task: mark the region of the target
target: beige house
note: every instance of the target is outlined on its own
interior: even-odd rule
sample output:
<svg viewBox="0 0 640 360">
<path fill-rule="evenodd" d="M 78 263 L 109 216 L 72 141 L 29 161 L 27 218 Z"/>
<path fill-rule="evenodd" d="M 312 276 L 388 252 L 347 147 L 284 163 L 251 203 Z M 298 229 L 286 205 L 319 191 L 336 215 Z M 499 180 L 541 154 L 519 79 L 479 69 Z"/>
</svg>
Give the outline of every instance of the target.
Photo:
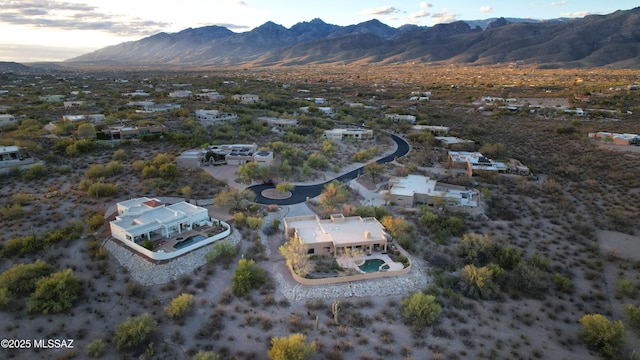
<svg viewBox="0 0 640 360">
<path fill-rule="evenodd" d="M 453 208 L 457 207 L 470 208 L 474 208 L 479 206 L 479 193 L 477 190 L 465 188 L 465 187 L 439 183 L 437 181 L 421 175 L 409 175 L 406 177 L 394 177 L 389 180 L 389 195 L 391 201 L 401 206 L 412 207 L 417 204 L 432 204 L 441 199 L 445 201 L 445 205 Z"/>
<path fill-rule="evenodd" d="M 333 140 L 354 139 L 369 139 L 373 137 L 373 130 L 369 129 L 363 129 L 359 128 L 349 129 L 339 128 L 341 129 L 324 130 L 324 138 L 329 140 Z"/>
<path fill-rule="evenodd" d="M 239 101 L 240 103 L 245 104 L 251 104 L 256 103 L 260 100 L 258 95 L 250 94 L 237 94 L 232 96 L 232 98 Z"/>
<path fill-rule="evenodd" d="M 386 252 L 390 237 L 380 222 L 374 218 L 363 218 L 359 216 L 345 217 L 341 214 L 330 215 L 330 219 L 322 220 L 316 215 L 301 216 L 283 218 L 285 238 L 295 237 L 301 240 L 307 249 L 308 254 L 316 254 L 321 255 L 327 254 L 335 255 L 346 250 L 362 251 L 370 255 L 374 251 Z"/>
</svg>

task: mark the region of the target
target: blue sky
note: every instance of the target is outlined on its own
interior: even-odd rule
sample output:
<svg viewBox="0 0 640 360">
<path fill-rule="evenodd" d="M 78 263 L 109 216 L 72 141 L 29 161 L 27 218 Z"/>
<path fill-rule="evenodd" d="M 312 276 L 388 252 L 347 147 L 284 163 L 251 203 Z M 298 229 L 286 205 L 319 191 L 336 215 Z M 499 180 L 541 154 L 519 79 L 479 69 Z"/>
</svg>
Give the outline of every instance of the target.
<svg viewBox="0 0 640 360">
<path fill-rule="evenodd" d="M 474 20 L 498 17 L 512 17 L 542 19 L 549 19 L 561 17 L 581 17 L 591 14 L 606 14 L 619 10 L 627 10 L 639 5 L 637 0 L 598 1 L 594 0 L 552 0 L 548 1 L 508 0 L 440 0 L 424 1 L 402 0 L 334 0 L 312 1 L 287 0 L 37 0 L 0 0 L 0 61 L 30 62 L 35 61 L 59 61 L 110 45 L 139 39 L 160 32 L 176 32 L 189 27 L 194 28 L 209 25 L 225 26 L 236 32 L 245 32 L 270 20 L 287 28 L 299 22 L 319 18 L 328 23 L 344 26 L 375 19 L 394 27 L 409 24 L 428 26 L 460 20 Z"/>
</svg>

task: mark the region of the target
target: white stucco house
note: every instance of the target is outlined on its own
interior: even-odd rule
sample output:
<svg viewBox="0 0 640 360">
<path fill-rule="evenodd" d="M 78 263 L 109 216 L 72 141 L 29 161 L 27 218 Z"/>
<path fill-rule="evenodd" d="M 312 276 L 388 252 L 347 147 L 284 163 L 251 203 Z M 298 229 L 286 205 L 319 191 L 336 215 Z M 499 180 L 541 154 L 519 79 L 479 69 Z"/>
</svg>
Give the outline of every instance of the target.
<svg viewBox="0 0 640 360">
<path fill-rule="evenodd" d="M 177 234 L 190 230 L 195 226 L 212 225 L 207 209 L 183 201 L 172 205 L 166 205 L 159 200 L 142 197 L 121 202 L 117 204 L 117 212 L 116 219 L 110 222 L 111 233 L 114 238 L 124 242 L 133 242 L 138 244 L 147 239 L 153 239 L 158 237 L 169 238 Z"/>
</svg>

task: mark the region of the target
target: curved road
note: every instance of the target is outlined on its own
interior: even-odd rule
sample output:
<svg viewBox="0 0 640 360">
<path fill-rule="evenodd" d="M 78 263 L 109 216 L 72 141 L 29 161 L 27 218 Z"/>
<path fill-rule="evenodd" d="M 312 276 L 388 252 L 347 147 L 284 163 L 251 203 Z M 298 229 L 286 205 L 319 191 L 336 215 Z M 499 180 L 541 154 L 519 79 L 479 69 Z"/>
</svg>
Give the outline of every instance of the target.
<svg viewBox="0 0 640 360">
<path fill-rule="evenodd" d="M 274 199 L 266 198 L 260 194 L 264 189 L 274 188 L 274 185 L 255 185 L 247 188 L 256 194 L 255 202 L 261 204 L 268 205 L 272 204 L 281 205 L 290 205 L 305 202 L 307 198 L 312 198 L 318 196 L 323 190 L 325 185 L 333 180 L 337 180 L 344 183 L 354 179 L 359 175 L 363 166 L 320 184 L 310 185 L 297 185 L 292 192 L 292 196 L 286 199 Z M 396 151 L 392 154 L 376 160 L 377 163 L 387 163 L 392 161 L 407 154 L 410 148 L 408 143 L 403 139 L 393 134 L 389 134 L 396 143 L 397 147 Z"/>
</svg>

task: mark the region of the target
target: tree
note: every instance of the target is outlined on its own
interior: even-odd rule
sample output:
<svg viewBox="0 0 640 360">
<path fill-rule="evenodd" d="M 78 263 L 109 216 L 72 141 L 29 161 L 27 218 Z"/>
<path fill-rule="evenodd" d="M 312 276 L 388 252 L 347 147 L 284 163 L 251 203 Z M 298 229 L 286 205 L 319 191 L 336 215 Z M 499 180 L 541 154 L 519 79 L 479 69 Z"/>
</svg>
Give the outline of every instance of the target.
<svg viewBox="0 0 640 360">
<path fill-rule="evenodd" d="M 78 277 L 72 273 L 72 269 L 67 269 L 63 271 L 54 273 L 37 281 L 35 291 L 31 297 L 27 306 L 27 312 L 40 312 L 44 314 L 51 314 L 69 310 L 77 299 L 80 292 L 80 281 Z"/>
<path fill-rule="evenodd" d="M 494 242 L 486 235 L 481 237 L 474 234 L 464 234 L 457 245 L 457 254 L 464 259 L 465 264 L 483 265 L 489 262 L 492 256 Z"/>
<path fill-rule="evenodd" d="M 412 228 L 411 224 L 407 221 L 399 217 L 395 217 L 388 215 L 383 217 L 380 221 L 381 223 L 390 233 L 395 239 L 402 236 L 411 233 Z"/>
<path fill-rule="evenodd" d="M 149 313 L 142 314 L 142 315 L 128 318 L 117 326 L 114 335 L 114 342 L 117 348 L 121 350 L 131 349 L 140 345 L 145 341 L 157 326 L 157 321 L 153 319 Z"/>
<path fill-rule="evenodd" d="M 239 260 L 238 264 L 232 276 L 232 292 L 237 296 L 243 296 L 249 293 L 252 289 L 257 288 L 266 282 L 267 278 L 266 271 L 256 265 L 254 260 L 248 260 L 243 258 Z"/>
<path fill-rule="evenodd" d="M 339 181 L 335 180 L 325 185 L 324 189 L 320 195 L 319 203 L 321 208 L 328 212 L 336 212 L 343 204 L 347 202 L 348 198 L 348 192 Z"/>
<path fill-rule="evenodd" d="M 288 241 L 279 247 L 279 252 L 283 255 L 290 270 L 302 277 L 306 276 L 310 272 L 312 268 L 306 248 L 301 240 L 296 237 L 291 237 Z"/>
<path fill-rule="evenodd" d="M 328 168 L 329 166 L 329 162 L 326 157 L 321 154 L 314 153 L 314 154 L 309 155 L 308 160 L 307 158 L 307 163 L 311 168 L 324 170 Z"/>
<path fill-rule="evenodd" d="M 220 207 L 230 207 L 234 209 L 242 209 L 245 207 L 245 203 L 255 200 L 255 194 L 251 190 L 243 189 L 238 189 L 231 187 L 227 187 L 219 192 L 213 199 L 213 205 Z"/>
<path fill-rule="evenodd" d="M 83 139 L 95 139 L 96 137 L 96 132 L 95 127 L 91 124 L 86 123 L 78 125 L 77 134 L 78 138 Z"/>
<path fill-rule="evenodd" d="M 268 352 L 267 355 L 270 360 L 308 360 L 312 359 L 316 352 L 315 344 L 306 342 L 306 336 L 302 334 L 297 333 L 291 335 L 288 337 L 280 337 L 282 338 L 275 337 L 271 339 L 271 348 Z"/>
<path fill-rule="evenodd" d="M 187 185 L 180 189 L 180 193 L 184 196 L 186 201 L 189 201 L 191 197 L 192 191 L 192 190 L 191 186 Z"/>
<path fill-rule="evenodd" d="M 214 243 L 213 247 L 209 252 L 205 254 L 205 258 L 208 263 L 214 263 L 217 261 L 221 262 L 225 268 L 229 266 L 233 260 L 237 252 L 237 247 L 233 245 L 230 241 L 226 240 L 222 240 Z"/>
<path fill-rule="evenodd" d="M 284 193 L 293 191 L 295 189 L 295 185 L 290 183 L 282 182 L 283 183 L 278 183 L 276 186 L 276 191 L 280 193 Z"/>
<path fill-rule="evenodd" d="M 621 351 L 622 347 L 625 343 L 625 332 L 623 323 L 619 320 L 615 321 L 611 321 L 601 314 L 588 314 L 583 316 L 580 320 L 582 328 L 579 333 L 579 337 L 588 345 L 592 347 L 608 358 L 617 358 Z"/>
<path fill-rule="evenodd" d="M 185 316 L 189 312 L 192 307 L 193 303 L 193 294 L 181 293 L 180 295 L 173 299 L 169 305 L 164 309 L 170 318 L 180 318 Z"/>
<path fill-rule="evenodd" d="M 428 325 L 433 324 L 441 313 L 443 308 L 437 303 L 435 296 L 426 294 L 422 292 L 417 292 L 411 296 L 402 300 L 400 305 L 401 309 L 401 315 L 417 329 L 421 329 Z"/>
<path fill-rule="evenodd" d="M 496 285 L 493 280 L 493 273 L 489 267 L 482 267 L 478 268 L 472 264 L 468 264 L 461 271 L 460 277 L 463 292 L 466 296 L 477 299 L 489 299 L 493 297 L 498 290 Z"/>
<path fill-rule="evenodd" d="M 374 184 L 375 184 L 377 179 L 384 173 L 385 169 L 384 165 L 381 164 L 376 162 L 371 162 L 364 166 L 364 172 L 370 176 Z"/>
</svg>

